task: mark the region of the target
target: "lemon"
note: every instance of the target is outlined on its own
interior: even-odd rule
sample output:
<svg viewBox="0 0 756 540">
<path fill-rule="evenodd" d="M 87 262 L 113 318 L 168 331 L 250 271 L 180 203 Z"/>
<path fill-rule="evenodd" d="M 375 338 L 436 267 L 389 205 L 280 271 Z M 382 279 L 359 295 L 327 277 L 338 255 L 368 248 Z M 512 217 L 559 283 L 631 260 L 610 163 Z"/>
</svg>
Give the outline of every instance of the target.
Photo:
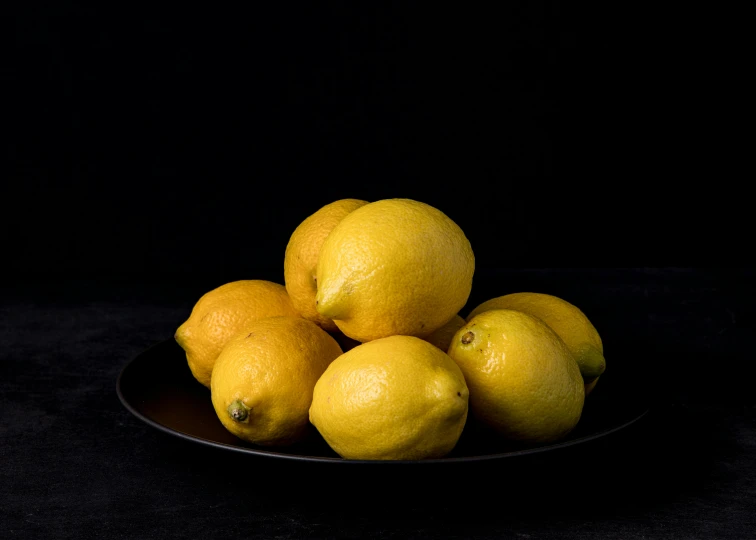
<svg viewBox="0 0 756 540">
<path fill-rule="evenodd" d="M 342 199 L 324 206 L 308 217 L 294 230 L 287 245 L 284 260 L 284 270 L 285 286 L 294 306 L 303 317 L 314 322 L 328 331 L 336 331 L 337 327 L 331 319 L 322 316 L 317 312 L 315 303 L 317 287 L 316 276 L 316 268 L 321 246 L 332 229 L 348 214 L 367 203 L 366 201 L 354 199 Z"/>
<path fill-rule="evenodd" d="M 367 204 L 348 214 L 329 234 L 322 246 L 316 272 L 318 287 L 316 299 L 318 313 L 333 320 L 342 332 L 357 341 L 364 342 L 397 334 L 425 337 L 444 325 L 464 306 L 471 291 L 474 268 L 474 256 L 470 243 L 459 226 L 441 211 L 424 203 L 407 199 L 386 199 Z"/>
<path fill-rule="evenodd" d="M 587 394 L 596 386 L 596 379 L 606 370 L 606 363 L 603 353 L 602 341 L 595 327 L 581 310 L 569 302 L 552 295 L 537 293 L 524 292 L 511 294 L 491 299 L 476 307 L 467 317 L 468 321 L 479 313 L 493 309 L 511 309 L 523 312 L 541 319 L 555 331 L 565 343 L 575 357 L 586 385 Z"/>
<path fill-rule="evenodd" d="M 209 388 L 213 366 L 224 345 L 241 328 L 249 322 L 265 317 L 281 315 L 299 316 L 291 301 L 283 285 L 263 280 L 241 280 L 225 284 L 203 295 L 194 306 L 189 317 L 177 330 L 174 337 L 180 346 L 185 350 L 189 368 L 196 379 Z"/>
<path fill-rule="evenodd" d="M 428 336 L 424 339 L 445 352 L 447 351 L 452 340 L 458 329 L 462 327 L 466 323 L 465 319 L 458 315 L 455 315 L 451 320 Z"/>
<path fill-rule="evenodd" d="M 243 331 L 230 340 L 217 359 L 212 375 L 211 396 L 214 409 L 223 426 L 235 436 L 252 443 L 264 446 L 282 446 L 292 444 L 305 438 L 311 428 L 308 417 L 314 386 L 329 364 L 342 353 L 336 341 L 326 332 L 310 321 L 297 317 L 281 316 L 258 320 L 245 325 Z"/>
<path fill-rule="evenodd" d="M 415 460 L 445 456 L 455 446 L 464 427 L 467 415 L 469 393 L 462 373 L 450 357 L 423 339 L 409 336 L 391 336 L 359 345 L 335 360 L 316 383 L 309 419 L 333 450 L 345 459 L 392 460 Z"/>
<path fill-rule="evenodd" d="M 518 311 L 497 309 L 478 314 L 456 332 L 449 349 L 449 355 L 461 368 L 470 391 L 470 412 L 476 420 L 508 439 L 525 443 L 547 443 L 561 439 L 573 429 L 580 419 L 584 402 L 584 386 L 577 363 L 563 341 L 542 320 Z"/>
</svg>

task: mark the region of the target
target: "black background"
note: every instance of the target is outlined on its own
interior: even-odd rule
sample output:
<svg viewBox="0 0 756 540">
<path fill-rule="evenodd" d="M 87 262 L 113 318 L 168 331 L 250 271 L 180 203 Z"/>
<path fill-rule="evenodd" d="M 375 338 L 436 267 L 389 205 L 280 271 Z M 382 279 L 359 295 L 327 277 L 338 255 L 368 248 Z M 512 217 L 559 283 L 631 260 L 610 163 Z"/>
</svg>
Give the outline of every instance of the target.
<svg viewBox="0 0 756 540">
<path fill-rule="evenodd" d="M 721 177 L 699 179 L 706 153 L 689 146 L 686 161 L 680 161 L 681 132 L 691 124 L 673 116 L 689 96 L 670 106 L 670 69 L 648 30 L 635 27 L 638 14 L 582 10 L 556 2 L 512 2 L 498 8 L 422 6 L 410 3 L 363 5 L 277 3 L 226 11 L 184 7 L 180 12 L 157 6 L 87 7 L 63 2 L 16 9 L 8 62 L 4 152 L 10 171 L 2 185 L 2 225 L 11 254 L 4 270 L 19 274 L 167 276 L 209 274 L 225 278 L 248 276 L 262 267 L 279 270 L 286 240 L 299 222 L 324 204 L 340 198 L 412 197 L 436 206 L 461 225 L 473 244 L 479 267 L 586 266 L 674 266 L 739 264 L 746 256 L 729 242 L 743 236 L 743 198 L 726 191 Z"/>
<path fill-rule="evenodd" d="M 2 340 L 2 514 L 10 536 L 130 538 L 223 535 L 227 537 L 484 536 L 745 538 L 753 496 L 753 393 L 745 373 L 754 336 L 754 270 L 748 267 L 747 198 L 725 187 L 727 178 L 702 167 L 710 156 L 682 134 L 705 113 L 684 105 L 691 92 L 673 90 L 672 77 L 686 56 L 650 45 L 653 14 L 580 9 L 558 2 L 510 2 L 496 8 L 405 3 L 261 3 L 243 8 L 83 5 L 61 2 L 15 5 L 4 64 L 3 173 L 0 185 L 0 228 L 3 232 Z M 622 438 L 557 458 L 455 472 L 350 473 L 234 459 L 173 440 L 138 423 L 118 404 L 113 387 L 120 368 L 143 348 L 171 336 L 200 294 L 228 280 L 260 278 L 282 282 L 284 246 L 297 223 L 326 203 L 346 197 L 370 200 L 405 196 L 434 205 L 460 224 L 474 247 L 478 283 L 501 283 L 493 290 L 472 289 L 471 305 L 492 296 L 525 289 L 561 295 L 586 310 L 608 343 L 636 335 L 658 404 L 649 422 Z"/>
</svg>

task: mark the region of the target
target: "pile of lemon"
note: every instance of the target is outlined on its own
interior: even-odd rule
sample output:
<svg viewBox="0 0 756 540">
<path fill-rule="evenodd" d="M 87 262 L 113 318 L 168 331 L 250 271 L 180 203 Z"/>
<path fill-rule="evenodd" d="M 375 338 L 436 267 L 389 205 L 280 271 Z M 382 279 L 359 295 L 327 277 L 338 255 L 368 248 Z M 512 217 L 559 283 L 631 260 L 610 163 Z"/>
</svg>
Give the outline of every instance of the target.
<svg viewBox="0 0 756 540">
<path fill-rule="evenodd" d="M 547 444 L 565 437 L 580 420 L 585 398 L 605 369 L 602 343 L 596 329 L 578 307 L 552 295 L 524 292 L 493 298 L 474 308 L 464 320 L 459 314 L 471 292 L 475 262 L 472 247 L 460 227 L 439 209 L 410 199 L 387 199 L 374 202 L 346 199 L 328 204 L 304 220 L 292 234 L 284 255 L 285 286 L 261 279 L 230 282 L 203 295 L 175 334 L 195 378 L 210 389 L 213 408 L 226 429 L 241 439 L 264 447 L 296 444 L 318 432 L 335 452 L 346 459 L 411 460 L 443 457 L 454 448 L 469 418 L 496 437 L 529 445 Z"/>
</svg>

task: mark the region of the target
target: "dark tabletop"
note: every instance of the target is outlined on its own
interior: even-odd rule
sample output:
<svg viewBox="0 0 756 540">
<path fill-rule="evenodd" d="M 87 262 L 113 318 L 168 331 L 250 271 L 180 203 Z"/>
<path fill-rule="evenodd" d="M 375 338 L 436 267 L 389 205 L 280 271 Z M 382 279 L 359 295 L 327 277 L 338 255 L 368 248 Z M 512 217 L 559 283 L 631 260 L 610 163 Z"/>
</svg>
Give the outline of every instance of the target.
<svg viewBox="0 0 756 540">
<path fill-rule="evenodd" d="M 752 538 L 756 500 L 754 402 L 750 382 L 742 375 L 754 336 L 753 270 L 737 269 L 519 269 L 487 272 L 487 278 L 502 279 L 502 292 L 531 289 L 577 299 L 603 332 L 607 351 L 621 328 L 649 349 L 649 376 L 656 400 L 650 414 L 631 427 L 603 439 L 557 452 L 496 462 L 449 466 L 363 467 L 284 462 L 211 449 L 158 432 L 131 416 L 116 397 L 115 381 L 123 365 L 146 348 L 171 336 L 200 294 L 221 283 L 205 278 L 183 281 L 131 279 L 63 280 L 32 284 L 23 282 L 2 288 L 0 397 L 2 401 L 0 511 L 4 538 L 322 538 L 367 536 L 384 538 L 471 537 L 527 538 Z M 485 293 L 473 290 L 472 302 Z"/>
</svg>

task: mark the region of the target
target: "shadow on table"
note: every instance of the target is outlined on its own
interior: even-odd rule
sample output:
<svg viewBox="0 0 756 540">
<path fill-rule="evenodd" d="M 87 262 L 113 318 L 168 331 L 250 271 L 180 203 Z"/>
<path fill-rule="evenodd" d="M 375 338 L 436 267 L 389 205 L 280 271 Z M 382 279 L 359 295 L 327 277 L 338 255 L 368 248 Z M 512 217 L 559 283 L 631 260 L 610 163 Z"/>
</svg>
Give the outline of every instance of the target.
<svg viewBox="0 0 756 540">
<path fill-rule="evenodd" d="M 383 514 L 402 519 L 431 519 L 451 523 L 465 515 L 474 515 L 477 521 L 498 520 L 507 515 L 524 519 L 545 517 L 589 520 L 624 512 L 662 506 L 689 492 L 704 490 L 708 484 L 714 449 L 706 421 L 668 406 L 654 409 L 638 423 L 603 439 L 557 451 L 486 462 L 400 465 L 347 465 L 336 463 L 302 463 L 232 454 L 219 457 L 217 451 L 171 439 L 163 451 L 172 452 L 174 465 L 191 468 L 193 463 L 206 463 L 208 468 L 202 474 L 226 496 L 239 500 L 258 510 L 296 507 L 315 513 L 337 510 L 346 519 L 359 519 Z"/>
</svg>

